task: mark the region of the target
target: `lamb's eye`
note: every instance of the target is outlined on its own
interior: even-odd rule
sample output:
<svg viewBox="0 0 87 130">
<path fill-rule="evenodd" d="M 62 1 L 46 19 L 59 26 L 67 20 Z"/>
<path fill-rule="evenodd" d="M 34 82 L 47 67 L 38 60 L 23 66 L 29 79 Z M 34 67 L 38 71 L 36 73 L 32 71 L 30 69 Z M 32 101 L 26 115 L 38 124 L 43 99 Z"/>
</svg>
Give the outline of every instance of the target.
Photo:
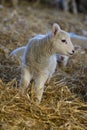
<svg viewBox="0 0 87 130">
<path fill-rule="evenodd" d="M 61 40 L 61 41 L 65 43 L 67 41 L 65 39 Z"/>
</svg>

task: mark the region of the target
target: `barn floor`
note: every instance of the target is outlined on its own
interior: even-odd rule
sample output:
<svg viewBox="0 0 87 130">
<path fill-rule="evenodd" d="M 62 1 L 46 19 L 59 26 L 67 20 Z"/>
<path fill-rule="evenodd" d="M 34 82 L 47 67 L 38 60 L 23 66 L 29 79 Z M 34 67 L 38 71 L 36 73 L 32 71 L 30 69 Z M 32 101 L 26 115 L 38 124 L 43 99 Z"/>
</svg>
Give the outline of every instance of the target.
<svg viewBox="0 0 87 130">
<path fill-rule="evenodd" d="M 56 22 L 61 26 L 61 28 L 69 32 L 74 32 L 78 34 L 83 35 L 82 31 L 87 29 L 87 21 L 85 21 L 85 14 L 79 14 L 75 16 L 69 13 L 64 14 L 64 12 L 51 8 L 49 9 L 44 6 L 38 6 L 28 4 L 30 3 L 23 2 L 18 8 L 16 13 L 12 7 L 8 8 L 3 8 L 0 12 L 0 90 L 1 88 L 0 95 L 0 130 L 87 130 L 87 102 L 86 104 L 87 98 L 87 47 L 84 54 L 84 50 L 83 50 L 72 57 L 69 62 L 66 68 L 58 68 L 58 67 L 49 84 L 46 84 L 46 89 L 45 89 L 42 101 L 40 105 L 36 104 L 33 99 L 33 91 L 29 92 L 29 95 L 23 95 L 18 89 L 20 77 L 20 67 L 18 62 L 10 57 L 10 52 L 18 47 L 25 45 L 29 39 L 37 34 L 43 34 L 51 30 L 53 23 Z"/>
</svg>

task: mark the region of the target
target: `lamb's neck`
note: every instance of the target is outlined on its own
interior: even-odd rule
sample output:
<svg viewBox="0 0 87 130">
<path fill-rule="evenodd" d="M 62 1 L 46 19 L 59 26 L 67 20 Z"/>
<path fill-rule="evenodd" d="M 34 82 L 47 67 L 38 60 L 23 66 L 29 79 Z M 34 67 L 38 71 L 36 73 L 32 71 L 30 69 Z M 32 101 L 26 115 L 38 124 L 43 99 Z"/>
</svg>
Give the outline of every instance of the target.
<svg viewBox="0 0 87 130">
<path fill-rule="evenodd" d="M 42 40 L 41 43 L 41 54 L 44 56 L 48 57 L 55 54 L 53 46 L 53 37 L 52 32 L 50 32 L 47 34 L 46 35 Z"/>
</svg>

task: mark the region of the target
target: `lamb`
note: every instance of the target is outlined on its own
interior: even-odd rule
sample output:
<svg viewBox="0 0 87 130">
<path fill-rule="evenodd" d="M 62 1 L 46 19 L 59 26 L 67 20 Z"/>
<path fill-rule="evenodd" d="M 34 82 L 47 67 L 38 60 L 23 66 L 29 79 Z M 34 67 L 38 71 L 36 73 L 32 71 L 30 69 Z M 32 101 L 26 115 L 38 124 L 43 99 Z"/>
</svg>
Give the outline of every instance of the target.
<svg viewBox="0 0 87 130">
<path fill-rule="evenodd" d="M 19 63 L 21 66 L 23 56 L 26 46 L 21 46 L 23 47 L 20 47 L 12 51 L 10 55 L 13 59 L 15 58 Z M 56 54 L 56 59 L 58 64 L 60 64 L 59 67 L 66 67 L 68 63 L 70 56 L 63 55 L 59 54 Z M 81 51 L 81 46 L 77 45 L 74 46 L 75 52 L 75 53 L 79 53 L 77 52 Z M 38 37 L 37 35 L 36 37 Z"/>
<path fill-rule="evenodd" d="M 12 51 L 10 55 L 11 57 L 16 59 L 19 63 L 21 66 L 23 56 L 26 46 L 21 46 L 23 47 L 20 47 Z M 56 59 L 58 64 L 61 63 L 62 67 L 66 67 L 69 59 L 69 56 L 58 54 L 56 54 Z M 40 36 L 38 35 L 35 37 L 38 38 Z"/>
<path fill-rule="evenodd" d="M 37 103 L 40 103 L 42 98 L 43 93 L 45 84 L 48 79 L 50 79 L 55 71 L 57 64 L 56 58 L 56 54 L 58 53 L 62 55 L 70 56 L 74 54 L 74 47 L 70 39 L 70 37 L 68 33 L 60 29 L 60 26 L 56 23 L 54 23 L 52 29 L 52 31 L 41 37 L 40 35 L 39 38 L 35 37 L 30 40 L 26 46 L 24 52 L 22 60 L 21 71 L 21 77 L 20 86 L 23 87 L 23 90 L 25 94 L 31 80 L 33 79 L 35 84 L 34 89 L 35 87 L 35 94 Z"/>
<path fill-rule="evenodd" d="M 78 53 L 79 50 L 81 53 L 81 48 L 83 50 L 87 48 L 86 46 L 87 46 L 85 43 L 87 40 L 87 38 L 82 36 L 82 37 L 73 33 L 69 33 L 71 40 L 75 45 L 74 44 L 75 53 Z M 21 47 L 20 47 L 12 51 L 10 55 L 11 57 L 16 59 L 19 63 L 20 64 L 21 64 L 24 52 L 24 51 L 26 47 L 27 46 L 23 46 Z M 65 67 L 66 67 L 68 63 L 70 57 L 68 56 L 62 55 L 57 53 L 56 56 L 57 63 L 61 65 L 58 67 L 62 67 L 60 66 Z M 37 35 L 33 38 L 37 39 L 40 39 L 44 37 L 46 35 L 38 34 L 40 35 Z"/>
<path fill-rule="evenodd" d="M 16 49 L 11 52 L 10 56 L 14 58 L 15 56 L 16 60 L 18 60 L 19 64 L 21 64 L 23 56 L 26 46 L 21 46 L 23 47 L 20 47 Z M 67 64 L 69 59 L 69 56 L 62 55 L 60 54 L 56 54 L 56 57 L 57 63 L 61 63 L 61 64 L 64 68 Z M 40 35 L 36 35 L 33 39 L 41 39 L 45 37 L 45 35 L 39 34 Z"/>
</svg>

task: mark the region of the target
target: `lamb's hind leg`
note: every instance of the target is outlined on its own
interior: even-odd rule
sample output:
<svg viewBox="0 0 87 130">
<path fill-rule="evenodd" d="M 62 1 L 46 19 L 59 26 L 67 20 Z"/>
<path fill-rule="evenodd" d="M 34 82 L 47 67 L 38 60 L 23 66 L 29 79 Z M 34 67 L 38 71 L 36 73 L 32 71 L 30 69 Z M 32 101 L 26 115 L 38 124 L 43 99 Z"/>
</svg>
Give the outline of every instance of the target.
<svg viewBox="0 0 87 130">
<path fill-rule="evenodd" d="M 27 67 L 26 66 L 22 66 L 21 75 L 20 85 L 23 93 L 26 93 L 26 91 L 29 85 L 31 79 L 31 75 Z"/>
<path fill-rule="evenodd" d="M 43 75 L 39 76 L 37 79 L 36 77 L 35 84 L 35 94 L 37 101 L 36 99 L 37 103 L 38 103 L 42 102 L 41 101 L 44 90 L 44 86 L 46 81 L 48 77 Z"/>
</svg>

